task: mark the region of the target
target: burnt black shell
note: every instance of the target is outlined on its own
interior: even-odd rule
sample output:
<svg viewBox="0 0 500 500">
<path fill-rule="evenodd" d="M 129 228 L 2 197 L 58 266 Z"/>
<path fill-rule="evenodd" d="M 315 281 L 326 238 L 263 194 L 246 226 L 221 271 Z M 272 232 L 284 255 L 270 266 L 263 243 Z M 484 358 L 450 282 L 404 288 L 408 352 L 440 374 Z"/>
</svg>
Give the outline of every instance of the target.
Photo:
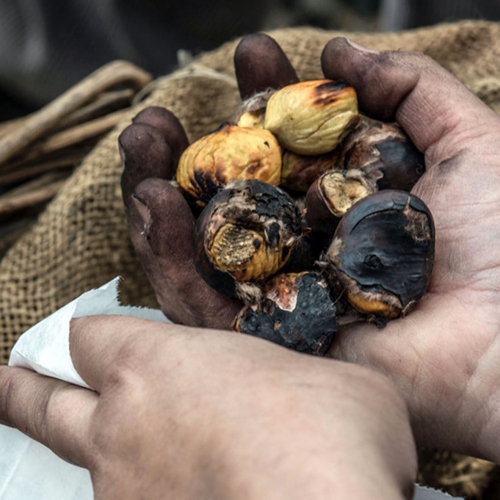
<svg viewBox="0 0 500 500">
<path fill-rule="evenodd" d="M 321 279 L 316 273 L 311 272 L 296 276 L 295 281 L 298 292 L 295 309 L 291 310 L 281 309 L 272 299 L 264 298 L 257 309 L 248 307 L 240 313 L 239 328 L 240 332 L 256 336 L 297 351 L 310 354 L 323 355 L 328 351 L 335 337 L 337 331 L 335 306 L 331 298 L 327 287 L 320 284 Z"/>
<path fill-rule="evenodd" d="M 196 222 L 195 229 L 195 266 L 197 271 L 210 286 L 223 294 L 234 298 L 238 296 L 234 278 L 228 272 L 218 269 L 208 255 L 206 248 L 206 239 L 205 234 L 216 209 L 225 204 L 234 196 L 235 191 L 244 189 L 248 191 L 247 201 L 256 202 L 255 210 L 251 209 L 251 204 L 238 206 L 226 213 L 228 219 L 250 229 L 256 229 L 256 218 L 274 218 L 278 220 L 295 234 L 301 234 L 302 230 L 300 212 L 292 198 L 283 190 L 273 185 L 257 180 L 245 180 L 243 181 L 235 181 L 214 196 L 201 213 Z M 277 245 L 280 235 L 279 224 L 272 224 L 269 233 L 270 243 Z"/>
<path fill-rule="evenodd" d="M 414 195 L 403 191 L 393 190 L 386 190 L 367 197 L 356 203 L 342 219 L 335 233 L 335 237 L 341 240 L 341 249 L 337 257 L 339 270 L 356 281 L 363 291 L 379 293 L 388 292 L 398 297 L 403 307 L 421 298 L 428 285 L 434 262 L 435 230 L 432 216 L 430 211 L 423 201 Z M 420 220 L 421 224 L 411 222 L 416 218 Z"/>
</svg>

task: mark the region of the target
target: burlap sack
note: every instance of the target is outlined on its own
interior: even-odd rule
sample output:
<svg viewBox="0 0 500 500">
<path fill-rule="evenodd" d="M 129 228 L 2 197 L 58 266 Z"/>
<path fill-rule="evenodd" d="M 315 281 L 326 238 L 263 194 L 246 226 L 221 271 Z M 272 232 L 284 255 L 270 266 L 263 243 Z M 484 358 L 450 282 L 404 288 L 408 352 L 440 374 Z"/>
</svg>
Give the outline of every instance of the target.
<svg viewBox="0 0 500 500">
<path fill-rule="evenodd" d="M 212 52 L 203 55 L 187 67 L 157 81 L 154 90 L 145 102 L 133 109 L 128 117 L 94 149 L 41 216 L 37 224 L 13 246 L 0 263 L 0 362 L 6 363 L 12 345 L 23 331 L 88 289 L 99 286 L 117 275 L 122 275 L 121 296 L 125 303 L 155 306 L 155 298 L 135 256 L 128 237 L 119 185 L 120 167 L 117 138 L 121 130 L 130 123 L 130 118 L 146 105 L 161 105 L 173 110 L 185 127 L 191 140 L 214 128 L 232 114 L 239 101 L 231 58 L 237 41 L 232 41 Z M 432 57 L 453 73 L 492 108 L 500 114 L 500 24 L 484 22 L 462 22 L 400 33 L 380 34 L 327 32 L 308 28 L 286 29 L 269 33 L 281 44 L 302 79 L 321 77 L 319 56 L 325 43 L 334 36 L 345 36 L 374 49 L 396 49 L 421 51 Z"/>
</svg>

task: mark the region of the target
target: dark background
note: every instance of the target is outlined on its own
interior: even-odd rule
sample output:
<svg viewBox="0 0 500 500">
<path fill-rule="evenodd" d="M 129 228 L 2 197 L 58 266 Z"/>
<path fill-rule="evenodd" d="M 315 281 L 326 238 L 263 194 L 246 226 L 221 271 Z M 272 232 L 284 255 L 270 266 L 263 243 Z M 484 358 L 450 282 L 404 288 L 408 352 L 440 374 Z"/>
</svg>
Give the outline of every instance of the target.
<svg viewBox="0 0 500 500">
<path fill-rule="evenodd" d="M 44 105 L 106 62 L 117 59 L 128 59 L 158 77 L 176 68 L 179 50 L 195 55 L 200 52 L 212 49 L 233 38 L 256 31 L 283 27 L 308 25 L 328 29 L 375 31 L 393 31 L 463 19 L 500 20 L 500 0 L 254 0 L 250 2 L 191 0 L 176 1 L 142 0 L 0 0 L 0 122 L 23 115 Z"/>
</svg>

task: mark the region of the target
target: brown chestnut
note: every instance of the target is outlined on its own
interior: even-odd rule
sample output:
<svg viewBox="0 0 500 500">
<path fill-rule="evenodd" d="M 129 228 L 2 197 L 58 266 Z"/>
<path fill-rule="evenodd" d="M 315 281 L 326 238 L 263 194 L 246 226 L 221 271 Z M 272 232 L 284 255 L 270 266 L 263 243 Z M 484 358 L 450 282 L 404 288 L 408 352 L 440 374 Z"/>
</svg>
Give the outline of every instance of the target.
<svg viewBox="0 0 500 500">
<path fill-rule="evenodd" d="M 318 178 L 327 171 L 336 167 L 338 162 L 339 154 L 339 149 L 320 155 L 301 155 L 285 150 L 283 154 L 282 162 L 281 187 L 292 191 L 305 193 L 314 182 Z"/>
<path fill-rule="evenodd" d="M 239 297 L 250 302 L 254 299 L 253 294 L 259 295 L 258 290 L 247 283 L 260 283 L 266 278 L 277 273 L 287 262 L 302 236 L 303 232 L 301 214 L 292 198 L 280 188 L 257 180 L 232 181 L 225 189 L 217 194 L 203 210 L 196 222 L 195 231 L 195 264 L 198 271 L 208 284 L 226 295 Z"/>
<path fill-rule="evenodd" d="M 358 169 L 370 180 L 376 182 L 378 189 L 396 189 L 410 191 L 414 185 L 425 171 L 424 155 L 417 150 L 407 135 L 397 123 L 384 123 L 361 115 L 357 122 L 345 137 L 339 147 L 339 153 L 338 168 L 347 170 Z"/>
<path fill-rule="evenodd" d="M 280 274 L 267 282 L 264 287 L 264 294 L 261 300 L 256 304 L 243 308 L 235 320 L 234 330 L 259 337 L 300 352 L 318 355 L 324 355 L 331 345 L 337 330 L 335 305 L 330 295 L 326 281 L 319 274 L 312 272 L 303 272 L 294 274 Z"/>
<path fill-rule="evenodd" d="M 377 188 L 375 182 L 369 179 L 359 169 L 344 171 L 335 169 L 326 172 L 317 179 L 310 187 L 307 192 L 305 202 L 307 224 L 316 232 L 332 235 L 339 221 L 356 202 L 365 197 L 376 192 Z"/>
<path fill-rule="evenodd" d="M 427 206 L 417 197 L 407 192 L 395 190 L 385 190 L 369 196 L 356 203 L 342 219 L 337 228 L 332 242 L 325 255 L 331 285 L 339 293 L 344 293 L 352 306 L 360 312 L 367 315 L 383 326 L 384 321 L 376 318 L 390 319 L 406 315 L 423 295 L 429 283 L 434 261 L 435 232 L 432 216 Z"/>
</svg>

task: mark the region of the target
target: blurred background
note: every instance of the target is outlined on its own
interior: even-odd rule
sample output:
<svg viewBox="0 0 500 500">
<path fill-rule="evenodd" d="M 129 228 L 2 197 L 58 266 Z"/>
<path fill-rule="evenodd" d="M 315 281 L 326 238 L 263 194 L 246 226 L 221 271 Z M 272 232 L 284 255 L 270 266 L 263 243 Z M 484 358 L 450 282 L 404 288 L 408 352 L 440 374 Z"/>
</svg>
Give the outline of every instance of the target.
<svg viewBox="0 0 500 500">
<path fill-rule="evenodd" d="M 117 59 L 129 60 L 156 76 L 168 73 L 177 67 L 179 49 L 193 54 L 212 49 L 233 38 L 252 32 L 283 27 L 308 25 L 326 29 L 340 29 L 352 31 L 392 31 L 463 19 L 500 20 L 500 2 L 496 0 L 254 0 L 250 2 L 191 0 L 176 1 L 169 0 L 0 0 L 0 122 L 23 115 L 47 103 L 106 62 Z"/>
</svg>

